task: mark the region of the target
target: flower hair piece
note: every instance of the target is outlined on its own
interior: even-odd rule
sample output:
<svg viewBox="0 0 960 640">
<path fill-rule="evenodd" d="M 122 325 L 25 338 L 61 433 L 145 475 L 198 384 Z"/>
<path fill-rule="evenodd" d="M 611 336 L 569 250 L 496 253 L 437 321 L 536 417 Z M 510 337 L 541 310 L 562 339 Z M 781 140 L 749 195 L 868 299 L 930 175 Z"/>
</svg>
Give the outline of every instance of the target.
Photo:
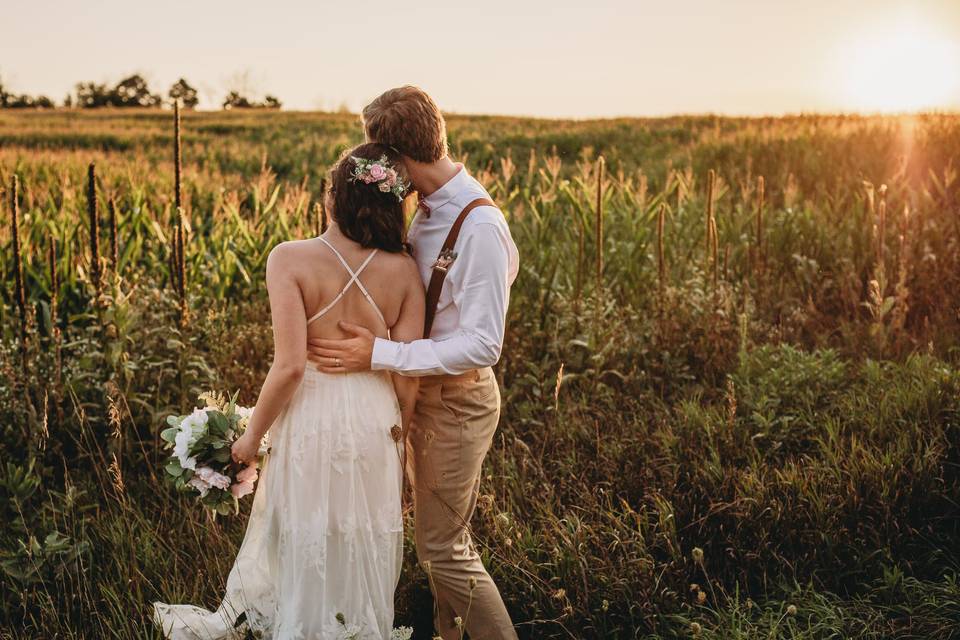
<svg viewBox="0 0 960 640">
<path fill-rule="evenodd" d="M 399 201 L 403 201 L 409 186 L 399 175 L 389 162 L 384 154 L 378 161 L 352 156 L 351 159 L 355 165 L 353 172 L 353 180 L 362 182 L 366 184 L 376 184 L 379 190 L 384 193 L 392 193 Z"/>
</svg>

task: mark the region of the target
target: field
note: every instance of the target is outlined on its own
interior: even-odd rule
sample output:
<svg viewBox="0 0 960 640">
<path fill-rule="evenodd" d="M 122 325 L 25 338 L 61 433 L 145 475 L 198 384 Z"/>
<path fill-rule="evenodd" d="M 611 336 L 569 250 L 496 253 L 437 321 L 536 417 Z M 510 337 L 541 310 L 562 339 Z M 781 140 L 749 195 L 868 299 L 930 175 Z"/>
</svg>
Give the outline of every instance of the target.
<svg viewBox="0 0 960 640">
<path fill-rule="evenodd" d="M 512 294 L 507 341 L 498 371 L 505 407 L 474 524 L 486 560 L 524 638 L 960 638 L 960 182 L 953 158 L 960 156 L 960 115 L 910 117 L 803 116 L 779 119 L 681 118 L 574 122 L 452 115 L 450 145 L 503 206 L 521 253 L 521 272 Z M 0 183 L 4 188 L 0 259 L 3 281 L 0 405 L 0 638 L 159 638 L 148 617 L 151 600 L 215 605 L 244 528 L 244 517 L 208 519 L 163 481 L 158 433 L 167 414 L 188 411 L 203 390 L 240 391 L 240 401 L 252 403 L 272 356 L 269 313 L 263 280 L 265 259 L 276 242 L 317 234 L 322 176 L 340 151 L 362 138 L 356 116 L 300 113 L 186 113 L 183 118 L 183 251 L 178 251 L 172 114 L 168 111 L 0 113 Z M 431 637 L 427 579 L 415 565 L 408 522 L 407 558 L 398 594 L 398 623 L 414 624 L 419 639 Z M 88 164 L 95 163 L 96 227 L 88 211 Z"/>
</svg>

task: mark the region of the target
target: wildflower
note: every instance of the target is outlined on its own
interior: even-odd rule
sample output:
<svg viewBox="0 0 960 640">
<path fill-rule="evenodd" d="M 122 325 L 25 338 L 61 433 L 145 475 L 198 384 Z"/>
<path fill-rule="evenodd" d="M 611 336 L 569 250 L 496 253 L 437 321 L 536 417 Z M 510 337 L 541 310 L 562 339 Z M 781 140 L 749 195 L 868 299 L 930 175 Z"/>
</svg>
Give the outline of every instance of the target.
<svg viewBox="0 0 960 640">
<path fill-rule="evenodd" d="M 609 608 L 609 602 L 607 599 L 603 599 L 601 604 L 601 608 L 603 612 L 607 612 Z"/>
<path fill-rule="evenodd" d="M 702 628 L 700 624 L 696 622 L 692 622 L 690 626 L 691 631 L 694 636 L 698 636 L 702 633 Z"/>
<path fill-rule="evenodd" d="M 797 607 L 792 604 L 788 606 L 786 611 L 788 616 L 795 616 L 797 613 Z"/>
<path fill-rule="evenodd" d="M 559 589 L 558 589 L 554 592 L 552 597 L 555 599 L 560 600 L 565 599 L 566 595 L 565 589 L 561 588 Z"/>
<path fill-rule="evenodd" d="M 704 559 L 704 553 L 702 548 L 696 547 L 692 551 L 692 559 L 698 563 L 702 563 Z"/>
<path fill-rule="evenodd" d="M 501 524 L 505 526 L 509 525 L 510 519 L 508 513 L 502 512 L 497 515 L 497 519 L 499 520 Z"/>
<path fill-rule="evenodd" d="M 340 625 L 345 625 L 345 618 L 343 614 L 339 612 L 338 612 L 335 617 L 338 623 L 342 624 Z"/>
<path fill-rule="evenodd" d="M 697 594 L 696 598 L 698 603 L 702 605 L 706 600 L 706 593 L 703 591 L 698 591 Z"/>
<path fill-rule="evenodd" d="M 463 626 L 463 620 L 460 616 L 456 616 L 454 619 L 454 623 L 458 629 L 462 628 Z"/>
</svg>

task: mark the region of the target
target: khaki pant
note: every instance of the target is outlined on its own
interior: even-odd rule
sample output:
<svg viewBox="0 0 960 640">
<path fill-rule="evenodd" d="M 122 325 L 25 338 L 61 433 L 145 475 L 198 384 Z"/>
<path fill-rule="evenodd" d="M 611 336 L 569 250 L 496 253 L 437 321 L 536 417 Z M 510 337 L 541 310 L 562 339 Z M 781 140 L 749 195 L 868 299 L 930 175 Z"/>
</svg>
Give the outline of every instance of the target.
<svg viewBox="0 0 960 640">
<path fill-rule="evenodd" d="M 414 488 L 415 536 L 418 559 L 428 574 L 435 601 L 435 627 L 444 640 L 454 640 L 462 637 L 454 619 L 459 616 L 472 640 L 491 639 L 517 639 L 516 633 L 497 588 L 485 569 L 472 541 L 469 524 L 477 502 L 483 460 L 492 443 L 500 412 L 500 393 L 492 369 L 486 368 L 458 376 L 431 376 L 422 379 L 415 412 L 408 440 L 411 482 Z"/>
</svg>

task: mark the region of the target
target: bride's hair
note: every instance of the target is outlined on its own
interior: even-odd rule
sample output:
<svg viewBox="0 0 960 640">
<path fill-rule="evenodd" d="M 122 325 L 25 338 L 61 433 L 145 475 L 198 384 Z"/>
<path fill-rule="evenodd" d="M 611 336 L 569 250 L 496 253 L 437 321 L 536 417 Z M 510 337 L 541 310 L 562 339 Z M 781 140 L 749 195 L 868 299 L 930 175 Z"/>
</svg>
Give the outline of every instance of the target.
<svg viewBox="0 0 960 640">
<path fill-rule="evenodd" d="M 405 240 L 405 222 L 402 203 L 397 194 L 397 188 L 386 191 L 380 189 L 381 181 L 366 182 L 357 176 L 358 164 L 357 159 L 361 161 L 361 170 L 369 177 L 369 164 L 378 164 L 385 158 L 385 169 L 397 171 L 396 181 L 406 184 L 399 154 L 391 147 L 375 143 L 365 143 L 344 152 L 330 171 L 330 193 L 332 200 L 332 215 L 342 234 L 366 248 L 376 248 L 395 253 L 408 250 Z"/>
</svg>

